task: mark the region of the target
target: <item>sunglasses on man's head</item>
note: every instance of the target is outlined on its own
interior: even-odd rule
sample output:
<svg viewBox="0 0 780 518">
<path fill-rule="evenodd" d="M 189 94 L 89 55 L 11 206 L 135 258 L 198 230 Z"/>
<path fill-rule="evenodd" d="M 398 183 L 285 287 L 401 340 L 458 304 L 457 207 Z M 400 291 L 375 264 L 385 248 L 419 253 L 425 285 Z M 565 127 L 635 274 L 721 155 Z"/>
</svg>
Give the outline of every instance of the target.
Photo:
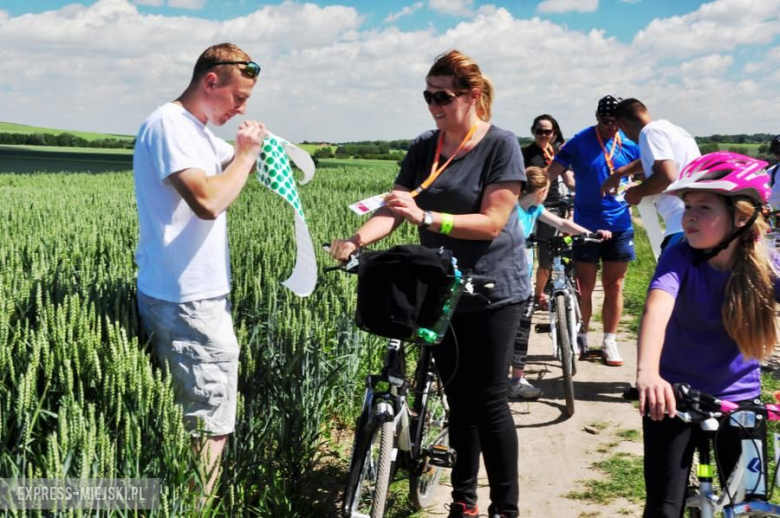
<svg viewBox="0 0 780 518">
<path fill-rule="evenodd" d="M 465 91 L 457 94 L 453 94 L 448 92 L 443 91 L 431 92 L 427 90 L 423 90 L 423 94 L 425 101 L 428 105 L 434 104 L 440 106 L 448 105 L 457 97 L 464 95 Z"/>
<path fill-rule="evenodd" d="M 259 74 L 261 70 L 260 65 L 253 61 L 220 61 L 210 65 L 205 69 L 207 70 L 216 66 L 223 65 L 245 65 L 239 70 L 247 77 L 252 78 L 256 78 Z"/>
<path fill-rule="evenodd" d="M 537 128 L 534 132 L 535 135 L 540 136 L 550 136 L 553 134 L 553 130 L 549 129 Z"/>
</svg>

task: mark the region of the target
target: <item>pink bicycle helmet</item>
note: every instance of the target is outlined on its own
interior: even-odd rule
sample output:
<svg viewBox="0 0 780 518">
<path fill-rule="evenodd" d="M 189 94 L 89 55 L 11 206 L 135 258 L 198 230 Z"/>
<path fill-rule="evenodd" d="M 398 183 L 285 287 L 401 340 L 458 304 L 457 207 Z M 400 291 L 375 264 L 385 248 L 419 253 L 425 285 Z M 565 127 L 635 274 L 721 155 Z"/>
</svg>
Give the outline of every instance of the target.
<svg viewBox="0 0 780 518">
<path fill-rule="evenodd" d="M 769 177 L 766 170 L 768 163 L 740 154 L 729 152 L 715 152 L 700 157 L 689 163 L 680 173 L 678 179 L 668 186 L 664 193 L 680 196 L 691 190 L 704 191 L 710 191 L 726 196 L 746 196 L 753 200 L 757 205 L 763 205 L 767 203 L 771 190 L 768 184 Z"/>
</svg>

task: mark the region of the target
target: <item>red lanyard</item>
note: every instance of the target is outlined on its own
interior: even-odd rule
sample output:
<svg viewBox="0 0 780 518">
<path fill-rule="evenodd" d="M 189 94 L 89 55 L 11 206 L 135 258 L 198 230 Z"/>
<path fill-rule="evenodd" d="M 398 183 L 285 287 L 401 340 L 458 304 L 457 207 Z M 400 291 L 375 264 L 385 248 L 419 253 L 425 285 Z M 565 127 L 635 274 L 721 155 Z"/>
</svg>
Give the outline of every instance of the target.
<svg viewBox="0 0 780 518">
<path fill-rule="evenodd" d="M 444 135 L 443 131 L 440 133 L 430 175 L 425 179 L 421 185 L 411 192 L 411 196 L 415 197 L 429 187 L 440 175 L 447 167 L 454 158 L 471 138 L 475 132 L 479 124 L 475 124 L 469 131 L 461 142 L 458 148 L 441 168 L 438 168 L 440 158 L 443 145 Z"/>
<path fill-rule="evenodd" d="M 554 157 L 554 150 L 553 146 L 548 143 L 546 147 L 542 149 L 542 150 L 544 157 L 545 163 L 548 167 L 550 165 Z"/>
<path fill-rule="evenodd" d="M 605 160 L 609 168 L 610 174 L 614 173 L 614 166 L 612 160 L 615 153 L 616 147 L 622 149 L 622 140 L 619 132 L 615 134 L 613 141 L 612 148 L 608 154 L 602 138 L 599 132 L 597 127 L 594 127 L 597 137 L 599 143 L 605 156 Z"/>
</svg>

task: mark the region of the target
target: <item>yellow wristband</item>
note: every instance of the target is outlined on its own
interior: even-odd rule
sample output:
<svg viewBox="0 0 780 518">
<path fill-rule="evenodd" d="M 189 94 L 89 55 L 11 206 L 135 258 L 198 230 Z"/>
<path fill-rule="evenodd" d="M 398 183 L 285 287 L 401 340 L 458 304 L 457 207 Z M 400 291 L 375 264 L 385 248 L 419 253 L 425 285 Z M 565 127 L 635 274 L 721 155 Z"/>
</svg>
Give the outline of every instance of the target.
<svg viewBox="0 0 780 518">
<path fill-rule="evenodd" d="M 440 233 L 446 235 L 450 234 L 454 226 L 454 215 L 447 213 L 441 213 Z"/>
</svg>

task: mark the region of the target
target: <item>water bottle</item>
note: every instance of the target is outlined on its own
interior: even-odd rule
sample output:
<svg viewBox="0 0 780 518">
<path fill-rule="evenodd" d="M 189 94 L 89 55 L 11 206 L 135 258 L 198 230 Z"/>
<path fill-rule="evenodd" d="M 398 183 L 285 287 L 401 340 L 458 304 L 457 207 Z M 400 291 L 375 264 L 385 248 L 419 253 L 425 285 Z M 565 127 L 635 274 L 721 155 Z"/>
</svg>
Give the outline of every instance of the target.
<svg viewBox="0 0 780 518">
<path fill-rule="evenodd" d="M 435 345 L 442 341 L 452 317 L 452 315 L 462 293 L 461 285 L 463 281 L 462 274 L 458 269 L 456 260 L 453 256 L 454 278 L 450 290 L 450 298 L 444 304 L 440 318 L 429 328 L 418 328 L 415 335 L 417 339 L 429 345 Z"/>
</svg>

